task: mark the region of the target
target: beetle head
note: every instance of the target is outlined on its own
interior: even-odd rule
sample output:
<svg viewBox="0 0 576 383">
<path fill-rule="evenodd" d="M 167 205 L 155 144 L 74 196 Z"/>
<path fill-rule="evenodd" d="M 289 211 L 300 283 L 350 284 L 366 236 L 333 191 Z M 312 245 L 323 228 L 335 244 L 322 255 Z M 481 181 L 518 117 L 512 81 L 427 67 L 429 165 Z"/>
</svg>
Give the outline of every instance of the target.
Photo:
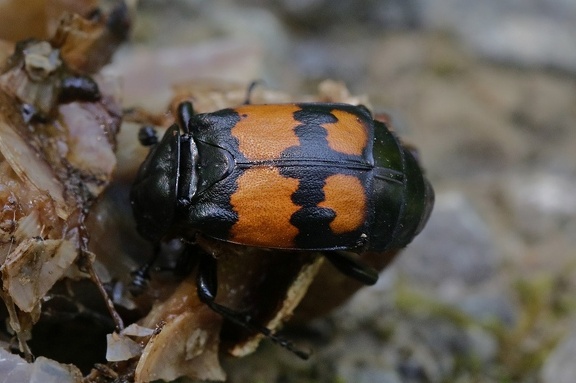
<svg viewBox="0 0 576 383">
<path fill-rule="evenodd" d="M 138 232 L 144 237 L 155 242 L 161 239 L 172 227 L 177 206 L 180 159 L 180 133 L 179 128 L 176 124 L 168 128 L 160 142 L 152 147 L 148 155 L 139 170 L 131 189 L 130 196 L 132 206 L 137 225 Z"/>
</svg>

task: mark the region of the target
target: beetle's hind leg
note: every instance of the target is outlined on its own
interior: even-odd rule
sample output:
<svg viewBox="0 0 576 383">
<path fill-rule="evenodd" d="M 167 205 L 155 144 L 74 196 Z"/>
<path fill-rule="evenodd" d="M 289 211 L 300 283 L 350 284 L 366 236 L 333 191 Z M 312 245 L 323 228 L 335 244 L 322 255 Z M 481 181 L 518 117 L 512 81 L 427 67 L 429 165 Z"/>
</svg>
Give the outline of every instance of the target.
<svg viewBox="0 0 576 383">
<path fill-rule="evenodd" d="M 378 272 L 373 268 L 365 264 L 357 258 L 356 254 L 344 251 L 325 251 L 323 254 L 339 271 L 348 276 L 357 280 L 366 285 L 374 285 L 378 279 Z"/>
<path fill-rule="evenodd" d="M 299 357 L 305 360 L 309 358 L 309 353 L 299 350 L 288 340 L 272 333 L 272 331 L 266 327 L 252 323 L 242 314 L 227 307 L 221 305 L 215 302 L 217 291 L 217 262 L 210 254 L 202 254 L 197 272 L 197 290 L 200 300 L 211 308 L 215 312 L 221 315 L 228 320 L 252 332 L 259 332 L 274 342 L 287 349 Z"/>
</svg>

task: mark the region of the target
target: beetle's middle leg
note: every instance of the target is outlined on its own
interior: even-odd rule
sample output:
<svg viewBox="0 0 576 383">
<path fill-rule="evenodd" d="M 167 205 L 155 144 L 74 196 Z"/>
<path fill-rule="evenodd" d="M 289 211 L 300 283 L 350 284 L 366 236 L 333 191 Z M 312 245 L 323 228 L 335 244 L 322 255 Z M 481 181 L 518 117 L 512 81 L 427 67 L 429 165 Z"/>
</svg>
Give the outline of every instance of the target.
<svg viewBox="0 0 576 383">
<path fill-rule="evenodd" d="M 365 264 L 352 253 L 344 251 L 327 251 L 322 253 L 339 271 L 348 276 L 357 280 L 366 285 L 374 285 L 378 279 L 378 272 L 373 268 Z"/>
<path fill-rule="evenodd" d="M 228 320 L 252 332 L 259 332 L 274 342 L 287 349 L 303 359 L 309 359 L 309 353 L 299 350 L 288 340 L 272 333 L 272 331 L 266 327 L 252 323 L 242 314 L 227 307 L 221 305 L 215 302 L 217 291 L 217 260 L 205 252 L 201 257 L 198 267 L 196 283 L 197 283 L 197 292 L 200 300 L 211 308 L 215 312 L 221 315 Z"/>
</svg>

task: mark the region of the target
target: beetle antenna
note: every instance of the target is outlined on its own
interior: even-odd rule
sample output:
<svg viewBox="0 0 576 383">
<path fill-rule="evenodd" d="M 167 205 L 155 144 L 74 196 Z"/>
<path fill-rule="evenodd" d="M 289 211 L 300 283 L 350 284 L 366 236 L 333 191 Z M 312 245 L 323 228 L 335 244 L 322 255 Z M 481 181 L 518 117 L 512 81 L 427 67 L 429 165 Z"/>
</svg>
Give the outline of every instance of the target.
<svg viewBox="0 0 576 383">
<path fill-rule="evenodd" d="M 265 81 L 260 79 L 261 80 L 255 80 L 251 82 L 248 86 L 246 93 L 245 99 L 243 103 L 244 105 L 248 105 L 251 104 L 251 100 L 252 94 L 256 86 L 265 84 Z"/>
</svg>

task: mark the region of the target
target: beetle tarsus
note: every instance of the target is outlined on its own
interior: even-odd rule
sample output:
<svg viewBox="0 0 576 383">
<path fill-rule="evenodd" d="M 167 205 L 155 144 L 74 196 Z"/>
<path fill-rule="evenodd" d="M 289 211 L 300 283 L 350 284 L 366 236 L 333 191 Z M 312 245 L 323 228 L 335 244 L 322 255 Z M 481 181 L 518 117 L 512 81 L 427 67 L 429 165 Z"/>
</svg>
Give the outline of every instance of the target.
<svg viewBox="0 0 576 383">
<path fill-rule="evenodd" d="M 138 134 L 138 139 L 141 145 L 144 146 L 152 146 L 158 143 L 158 138 L 155 129 L 151 126 L 147 125 L 140 127 Z"/>
<path fill-rule="evenodd" d="M 131 273 L 132 279 L 129 289 L 130 293 L 134 296 L 141 295 L 146 289 L 150 280 L 150 270 L 157 259 L 160 252 L 160 245 L 156 245 L 154 251 L 152 258 L 147 262 L 142 265 Z"/>
<path fill-rule="evenodd" d="M 149 272 L 149 265 L 145 264 L 140 267 L 136 270 L 131 273 L 132 280 L 130 284 L 129 289 L 130 293 L 134 296 L 138 296 L 142 294 L 146 290 L 148 283 L 150 279 Z"/>
</svg>

